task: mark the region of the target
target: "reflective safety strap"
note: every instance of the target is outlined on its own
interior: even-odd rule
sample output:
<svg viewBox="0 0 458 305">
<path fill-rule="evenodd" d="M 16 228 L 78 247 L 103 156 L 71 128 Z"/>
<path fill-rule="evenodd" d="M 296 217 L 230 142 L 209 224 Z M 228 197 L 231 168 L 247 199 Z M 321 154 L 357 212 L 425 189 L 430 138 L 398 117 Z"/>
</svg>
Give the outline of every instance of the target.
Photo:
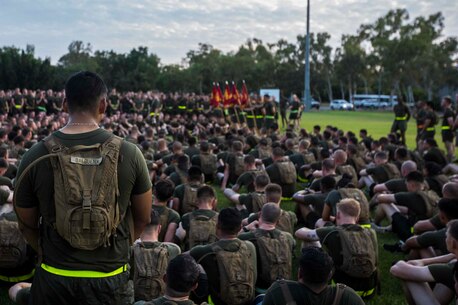
<svg viewBox="0 0 458 305">
<path fill-rule="evenodd" d="M 45 113 L 46 109 L 46 108 L 42 106 L 38 106 L 37 109 L 41 111 L 44 111 Z"/>
<path fill-rule="evenodd" d="M 178 106 L 179 109 L 184 110 L 188 107 L 185 106 Z"/>
<path fill-rule="evenodd" d="M 53 274 L 62 276 L 67 277 L 93 278 L 101 278 L 114 276 L 122 273 L 128 270 L 128 263 L 115 270 L 111 272 L 106 273 L 104 272 L 84 270 L 68 270 L 56 268 L 42 263 L 41 268 L 46 271 Z"/>
<path fill-rule="evenodd" d="M 298 175 L 297 178 L 298 181 L 301 182 L 305 182 L 303 183 L 308 182 L 309 182 L 309 179 L 305 178 L 303 178 Z"/>
<path fill-rule="evenodd" d="M 375 292 L 375 288 L 373 288 L 367 291 L 354 291 L 362 298 L 368 297 L 370 296 Z"/>
<path fill-rule="evenodd" d="M 25 275 L 19 276 L 8 276 L 0 275 L 0 280 L 6 282 L 10 282 L 15 283 L 25 281 L 33 277 L 35 273 L 35 269 L 33 269 L 31 273 Z"/>
<path fill-rule="evenodd" d="M 370 229 L 371 228 L 371 224 L 360 224 L 360 227 Z"/>
<path fill-rule="evenodd" d="M 154 112 L 150 112 L 149 116 L 150 115 L 151 116 L 155 116 L 156 113 Z"/>
<path fill-rule="evenodd" d="M 15 108 L 18 109 L 20 109 L 24 106 L 20 105 L 15 104 Z"/>
<path fill-rule="evenodd" d="M 400 121 L 408 119 L 407 118 L 407 116 L 402 116 L 404 117 L 395 117 L 395 121 L 396 120 Z"/>
<path fill-rule="evenodd" d="M 282 202 L 283 200 L 286 201 L 290 201 L 294 199 L 291 197 L 281 197 Z"/>
<path fill-rule="evenodd" d="M 255 117 L 254 115 L 248 115 L 245 117 L 251 119 Z"/>
<path fill-rule="evenodd" d="M 257 119 L 261 119 L 265 117 L 262 115 L 257 115 L 256 117 Z"/>
<path fill-rule="evenodd" d="M 266 115 L 265 118 L 268 119 L 274 119 L 274 116 L 272 115 Z"/>
<path fill-rule="evenodd" d="M 370 296 L 375 292 L 375 288 L 372 288 L 372 289 L 365 291 L 354 291 L 362 298 L 368 297 Z M 333 278 L 331 282 L 332 286 L 336 286 L 336 284 Z"/>
<path fill-rule="evenodd" d="M 210 305 L 214 305 L 214 303 L 211 297 L 211 295 L 208 295 L 208 304 Z"/>
<path fill-rule="evenodd" d="M 195 110 L 191 109 L 187 109 L 188 112 L 193 112 Z"/>
<path fill-rule="evenodd" d="M 448 125 L 444 126 L 442 126 L 441 129 L 444 130 L 449 130 L 452 128 Z"/>
<path fill-rule="evenodd" d="M 435 129 L 435 127 L 430 127 L 426 128 L 426 131 L 434 131 Z"/>
<path fill-rule="evenodd" d="M 299 111 L 297 110 L 291 110 L 291 113 L 297 113 Z"/>
</svg>

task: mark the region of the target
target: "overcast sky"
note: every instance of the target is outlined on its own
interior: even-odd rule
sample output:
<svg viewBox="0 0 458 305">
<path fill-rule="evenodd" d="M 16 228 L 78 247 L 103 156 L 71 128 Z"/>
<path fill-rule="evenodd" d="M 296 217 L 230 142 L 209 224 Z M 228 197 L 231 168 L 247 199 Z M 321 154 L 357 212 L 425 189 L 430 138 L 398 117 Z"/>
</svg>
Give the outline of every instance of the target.
<svg viewBox="0 0 458 305">
<path fill-rule="evenodd" d="M 113 50 L 124 53 L 139 45 L 146 46 L 160 57 L 163 64 L 180 63 L 189 49 L 196 49 L 199 42 L 209 43 L 225 52 L 234 51 L 249 38 L 255 37 L 267 42 L 276 42 L 280 37 L 294 42 L 296 35 L 305 33 L 306 0 L 222 0 L 216 1 L 204 0 L 67 0 L 0 0 L 0 46 L 11 45 L 23 48 L 28 44 L 33 44 L 38 57 L 51 57 L 53 64 L 65 53 L 70 42 L 74 40 L 80 40 L 91 43 L 94 50 Z M 458 36 L 458 0 L 311 0 L 311 32 L 327 31 L 332 35 L 332 46 L 339 46 L 341 34 L 354 34 L 361 23 L 373 23 L 377 18 L 386 14 L 390 9 L 405 8 L 409 11 L 411 19 L 420 15 L 426 16 L 441 11 L 445 17 L 445 36 Z"/>
</svg>

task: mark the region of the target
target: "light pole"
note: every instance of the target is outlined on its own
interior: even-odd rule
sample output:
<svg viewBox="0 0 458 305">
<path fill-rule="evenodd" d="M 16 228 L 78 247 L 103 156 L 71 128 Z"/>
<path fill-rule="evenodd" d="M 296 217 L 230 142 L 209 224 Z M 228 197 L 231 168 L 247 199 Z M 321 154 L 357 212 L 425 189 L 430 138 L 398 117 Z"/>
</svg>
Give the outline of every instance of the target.
<svg viewBox="0 0 458 305">
<path fill-rule="evenodd" d="M 309 111 L 311 108 L 311 104 L 310 83 L 310 0 L 307 0 L 307 11 L 306 32 L 306 36 L 305 57 L 305 84 L 304 97 L 306 104 L 306 111 Z"/>
</svg>

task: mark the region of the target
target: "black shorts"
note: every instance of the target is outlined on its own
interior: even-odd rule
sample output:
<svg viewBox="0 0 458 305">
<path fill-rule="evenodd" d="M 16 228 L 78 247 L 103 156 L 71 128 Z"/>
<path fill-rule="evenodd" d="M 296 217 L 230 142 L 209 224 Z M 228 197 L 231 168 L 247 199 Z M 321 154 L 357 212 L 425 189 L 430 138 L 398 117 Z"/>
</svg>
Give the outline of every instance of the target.
<svg viewBox="0 0 458 305">
<path fill-rule="evenodd" d="M 392 231 L 397 234 L 400 240 L 404 241 L 411 237 L 413 234 L 412 235 L 411 225 L 409 219 L 405 217 L 398 212 L 397 212 L 392 215 Z"/>
<path fill-rule="evenodd" d="M 441 134 L 442 134 L 442 141 L 445 142 L 453 142 L 454 138 L 454 135 L 452 131 L 448 130 L 443 130 Z"/>
<path fill-rule="evenodd" d="M 306 227 L 311 229 L 315 229 L 315 225 L 317 221 L 322 217 L 316 213 L 317 212 L 311 211 L 305 218 L 305 225 Z"/>
<path fill-rule="evenodd" d="M 90 304 L 99 305 L 104 304 L 108 305 L 115 304 L 130 304 L 134 302 L 133 287 L 133 283 L 129 279 L 129 272 L 127 271 L 117 275 L 103 278 L 81 278 L 60 276 L 48 272 L 37 266 L 31 290 L 31 301 L 29 304 L 41 305 Z"/>
<path fill-rule="evenodd" d="M 393 133 L 399 130 L 399 131 L 404 132 L 407 130 L 407 121 L 405 120 L 394 120 L 391 129 L 391 133 Z"/>
</svg>

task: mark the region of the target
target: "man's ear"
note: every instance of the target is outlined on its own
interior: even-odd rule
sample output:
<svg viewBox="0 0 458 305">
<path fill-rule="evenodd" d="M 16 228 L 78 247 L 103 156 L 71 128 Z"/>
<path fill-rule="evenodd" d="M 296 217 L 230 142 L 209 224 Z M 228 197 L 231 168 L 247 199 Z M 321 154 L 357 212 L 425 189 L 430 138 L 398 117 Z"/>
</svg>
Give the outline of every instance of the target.
<svg viewBox="0 0 458 305">
<path fill-rule="evenodd" d="M 63 105 L 63 111 L 68 113 L 68 105 L 67 98 L 64 98 Z"/>
<path fill-rule="evenodd" d="M 105 97 L 101 99 L 100 100 L 98 112 L 100 114 L 104 114 L 107 108 L 107 98 Z"/>
</svg>

